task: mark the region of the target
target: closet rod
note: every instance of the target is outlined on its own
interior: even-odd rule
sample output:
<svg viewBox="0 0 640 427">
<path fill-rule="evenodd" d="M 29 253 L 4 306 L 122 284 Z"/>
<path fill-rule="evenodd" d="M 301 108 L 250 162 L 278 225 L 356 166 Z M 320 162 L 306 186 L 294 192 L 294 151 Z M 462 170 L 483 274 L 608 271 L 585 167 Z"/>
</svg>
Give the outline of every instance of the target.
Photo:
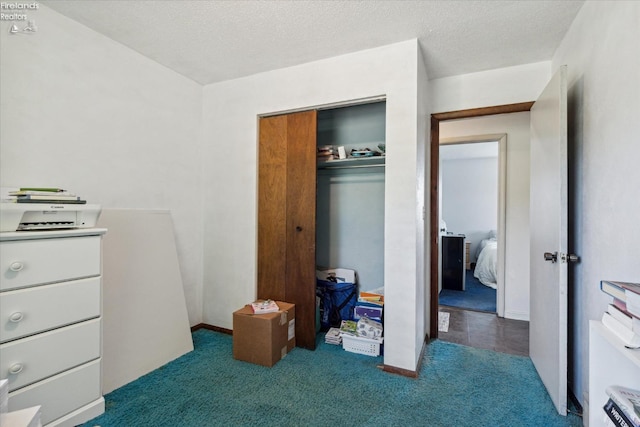
<svg viewBox="0 0 640 427">
<path fill-rule="evenodd" d="M 324 170 L 343 169 L 347 169 L 364 168 L 385 167 L 385 164 L 375 164 L 373 165 L 362 165 L 342 166 L 333 166 L 325 167 L 318 170 Z"/>
</svg>

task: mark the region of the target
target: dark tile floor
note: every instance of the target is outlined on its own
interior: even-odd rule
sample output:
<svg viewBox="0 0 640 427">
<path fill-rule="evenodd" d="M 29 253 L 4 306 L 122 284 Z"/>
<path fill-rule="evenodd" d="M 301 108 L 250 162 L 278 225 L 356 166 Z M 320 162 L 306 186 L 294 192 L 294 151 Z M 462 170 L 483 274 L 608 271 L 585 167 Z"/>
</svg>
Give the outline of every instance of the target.
<svg viewBox="0 0 640 427">
<path fill-rule="evenodd" d="M 441 306 L 439 310 L 450 313 L 449 328 L 448 332 L 439 332 L 438 338 L 444 341 L 511 354 L 523 356 L 529 356 L 529 322 L 502 318 L 493 313 L 465 310 L 453 307 Z"/>
</svg>

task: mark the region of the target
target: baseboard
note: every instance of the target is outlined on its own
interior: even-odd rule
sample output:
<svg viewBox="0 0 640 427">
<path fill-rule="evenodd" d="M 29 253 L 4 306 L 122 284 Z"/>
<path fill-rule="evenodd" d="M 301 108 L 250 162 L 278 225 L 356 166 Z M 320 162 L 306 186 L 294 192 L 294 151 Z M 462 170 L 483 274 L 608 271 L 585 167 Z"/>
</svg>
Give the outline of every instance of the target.
<svg viewBox="0 0 640 427">
<path fill-rule="evenodd" d="M 427 346 L 430 341 L 429 334 L 427 333 L 423 341 L 423 345 L 421 350 L 416 368 L 416 377 L 418 377 L 421 370 L 423 361 L 424 359 L 424 355 L 426 351 Z"/>
<path fill-rule="evenodd" d="M 504 318 L 514 320 L 528 321 L 530 320 L 529 315 L 530 314 L 525 312 L 509 311 L 505 311 L 504 316 Z"/>
<path fill-rule="evenodd" d="M 382 370 L 386 372 L 400 375 L 412 378 L 416 378 L 419 376 L 418 375 L 417 371 L 413 371 L 384 364 L 383 366 L 382 364 Z"/>
<path fill-rule="evenodd" d="M 590 410 L 589 405 L 589 393 L 590 392 L 587 391 L 583 392 L 583 399 L 582 408 L 583 418 L 582 416 L 583 422 L 583 427 L 589 427 Z"/>
<path fill-rule="evenodd" d="M 233 331 L 229 329 L 219 327 L 211 325 L 205 323 L 201 323 L 191 327 L 191 332 L 194 332 L 200 329 L 205 329 L 230 335 L 233 335 Z"/>
<path fill-rule="evenodd" d="M 424 359 L 424 355 L 428 344 L 430 340 L 428 334 L 426 334 L 418 361 L 415 371 L 405 369 L 396 367 L 389 365 L 383 364 L 382 369 L 383 371 L 404 376 L 412 378 L 418 378 L 422 365 Z"/>
<path fill-rule="evenodd" d="M 64 416 L 53 421 L 46 425 L 48 427 L 70 427 L 82 424 L 104 413 L 105 411 L 105 402 L 104 397 L 100 397 L 100 398 Z"/>
</svg>

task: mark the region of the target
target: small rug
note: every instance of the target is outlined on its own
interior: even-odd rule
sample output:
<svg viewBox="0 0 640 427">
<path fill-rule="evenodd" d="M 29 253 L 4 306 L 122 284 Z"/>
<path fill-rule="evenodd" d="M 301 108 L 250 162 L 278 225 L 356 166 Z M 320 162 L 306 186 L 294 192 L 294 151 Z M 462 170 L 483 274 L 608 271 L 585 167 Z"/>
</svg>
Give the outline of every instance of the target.
<svg viewBox="0 0 640 427">
<path fill-rule="evenodd" d="M 441 305 L 488 312 L 496 312 L 496 290 L 481 284 L 479 280 L 475 278 L 472 270 L 466 270 L 466 285 L 464 291 L 446 289 L 442 289 L 439 295 L 439 304 Z"/>
<path fill-rule="evenodd" d="M 438 317 L 439 321 L 438 330 L 440 332 L 448 332 L 449 327 L 449 323 L 450 313 L 440 311 Z"/>
</svg>

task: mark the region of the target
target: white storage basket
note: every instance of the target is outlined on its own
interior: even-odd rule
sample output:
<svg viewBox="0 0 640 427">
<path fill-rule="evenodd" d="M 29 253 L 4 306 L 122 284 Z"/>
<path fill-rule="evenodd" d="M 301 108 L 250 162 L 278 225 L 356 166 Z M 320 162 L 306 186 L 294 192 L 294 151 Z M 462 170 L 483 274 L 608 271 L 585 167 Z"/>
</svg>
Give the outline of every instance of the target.
<svg viewBox="0 0 640 427">
<path fill-rule="evenodd" d="M 380 356 L 380 346 L 383 341 L 383 338 L 377 339 L 364 338 L 345 334 L 341 334 L 343 346 L 344 350 L 355 353 L 371 356 Z"/>
</svg>

